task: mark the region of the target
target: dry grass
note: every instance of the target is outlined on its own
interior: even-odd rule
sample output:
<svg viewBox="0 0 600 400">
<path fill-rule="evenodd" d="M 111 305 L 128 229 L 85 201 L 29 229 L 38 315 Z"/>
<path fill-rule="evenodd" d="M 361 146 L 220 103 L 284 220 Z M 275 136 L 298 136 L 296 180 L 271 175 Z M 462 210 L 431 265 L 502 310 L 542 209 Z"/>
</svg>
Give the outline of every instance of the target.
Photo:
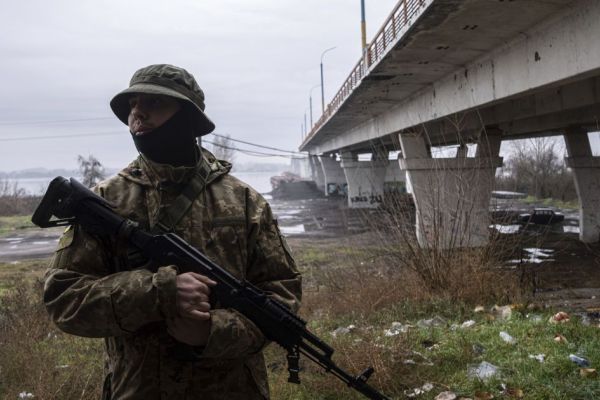
<svg viewBox="0 0 600 400">
<path fill-rule="evenodd" d="M 0 299 L 0 341 L 0 365 L 1 369 L 0 396 L 6 399 L 17 399 L 22 392 L 31 393 L 38 399 L 58 399 L 62 400 L 79 399 L 100 399 L 102 372 L 102 341 L 81 338 L 61 333 L 50 322 L 42 302 L 41 282 L 33 282 L 22 279 L 12 283 L 12 289 L 6 292 Z"/>
</svg>

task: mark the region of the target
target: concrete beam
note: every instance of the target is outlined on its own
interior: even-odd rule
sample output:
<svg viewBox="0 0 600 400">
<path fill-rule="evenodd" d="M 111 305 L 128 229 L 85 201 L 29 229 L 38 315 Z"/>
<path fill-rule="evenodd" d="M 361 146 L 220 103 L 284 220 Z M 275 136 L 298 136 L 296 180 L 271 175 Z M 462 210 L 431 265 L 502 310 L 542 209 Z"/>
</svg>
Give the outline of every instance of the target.
<svg viewBox="0 0 600 400">
<path fill-rule="evenodd" d="M 354 154 L 350 152 L 341 152 L 341 167 L 343 168 L 347 183 L 348 205 L 351 208 L 376 208 L 380 206 L 384 199 L 384 183 L 385 171 L 389 162 L 385 159 L 378 157 L 375 153 L 371 161 L 358 161 L 358 157 Z"/>
<path fill-rule="evenodd" d="M 311 171 L 313 181 L 315 181 L 317 187 L 322 190 L 325 190 L 324 182 L 324 178 L 323 171 L 319 157 L 315 155 L 309 155 L 309 160 Z"/>
<path fill-rule="evenodd" d="M 473 247 L 486 245 L 489 237 L 489 206 L 496 168 L 502 165 L 502 159 L 498 157 L 500 135 L 483 135 L 476 158 L 459 157 L 455 158 L 432 158 L 426 155 L 426 142 L 423 133 L 400 134 L 400 140 L 404 158 L 399 160 L 400 167 L 405 170 L 412 185 L 412 193 L 416 208 L 416 228 L 417 240 L 422 247 L 431 248 Z"/>
<path fill-rule="evenodd" d="M 337 161 L 334 153 L 330 155 L 325 155 L 320 157 L 321 164 L 323 169 L 324 181 L 325 196 L 338 195 L 345 195 L 347 190 L 346 177 L 339 161 Z"/>
<path fill-rule="evenodd" d="M 572 169 L 574 178 L 575 185 L 579 200 L 580 206 L 580 240 L 587 243 L 594 243 L 599 241 L 600 237 L 600 157 L 593 157 L 587 132 L 579 127 L 570 127 L 565 130 L 564 138 L 569 156 L 565 160 L 568 167 Z"/>
<path fill-rule="evenodd" d="M 494 106 L 497 112 L 501 112 L 502 104 L 511 105 L 510 114 L 513 121 L 541 116 L 536 110 L 541 109 L 567 111 L 600 103 L 596 82 L 582 92 L 570 89 L 572 84 L 577 86 L 577 81 L 596 77 L 600 72 L 600 48 L 597 44 L 597 39 L 600 35 L 600 2 L 593 0 L 581 0 L 572 7 L 539 25 L 521 33 L 511 41 L 481 57 L 403 100 L 397 100 L 396 106 L 390 105 L 387 110 L 350 130 L 341 132 L 337 135 L 308 144 L 307 148 L 318 152 L 333 151 L 434 121 L 449 118 L 458 113 Z M 572 108 L 568 108 L 560 101 L 551 99 L 520 102 L 520 97 L 528 99 L 538 93 L 546 93 L 560 87 L 565 90 L 554 95 L 557 99 L 568 98 Z M 496 122 L 487 118 L 483 118 L 486 124 Z"/>
</svg>

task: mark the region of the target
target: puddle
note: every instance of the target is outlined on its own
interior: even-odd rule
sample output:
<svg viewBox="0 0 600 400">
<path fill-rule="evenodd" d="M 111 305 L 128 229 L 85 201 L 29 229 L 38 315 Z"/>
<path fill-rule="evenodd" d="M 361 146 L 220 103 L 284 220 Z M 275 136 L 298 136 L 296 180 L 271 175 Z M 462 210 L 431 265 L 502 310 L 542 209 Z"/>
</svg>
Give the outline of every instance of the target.
<svg viewBox="0 0 600 400">
<path fill-rule="evenodd" d="M 520 260 L 511 260 L 507 262 L 510 264 L 531 263 L 538 264 L 543 262 L 547 262 L 556 261 L 552 258 L 554 251 L 553 249 L 527 248 L 524 248 L 523 250 L 526 254 L 526 257 L 524 257 Z"/>
<path fill-rule="evenodd" d="M 35 241 L 31 244 L 36 245 L 46 245 L 50 243 L 49 241 Z"/>
<path fill-rule="evenodd" d="M 490 225 L 490 228 L 496 229 L 499 233 L 505 234 L 509 234 L 518 233 L 521 227 L 521 225 L 509 225 L 493 224 L 495 225 Z"/>
<path fill-rule="evenodd" d="M 21 237 L 8 237 L 3 239 L 4 241 L 13 242 L 19 242 L 23 240 L 23 238 Z"/>
<path fill-rule="evenodd" d="M 299 224 L 301 225 L 287 226 L 280 226 L 281 231 L 284 235 L 297 234 L 305 233 L 305 229 L 304 224 Z"/>
<path fill-rule="evenodd" d="M 580 232 L 580 227 L 578 226 L 573 226 L 565 225 L 567 226 L 563 226 L 563 231 L 566 233 L 575 233 L 579 234 Z"/>
<path fill-rule="evenodd" d="M 268 194 L 263 194 L 264 199 L 268 200 L 272 200 L 272 195 Z"/>
<path fill-rule="evenodd" d="M 301 219 L 295 216 L 287 215 L 283 215 L 278 217 L 278 220 L 292 220 Z"/>
<path fill-rule="evenodd" d="M 298 209 L 292 209 L 290 210 L 285 210 L 285 214 L 288 215 L 294 215 L 298 214 L 302 212 L 302 210 Z"/>
<path fill-rule="evenodd" d="M 8 248 L 13 249 L 15 249 L 19 247 L 18 245 L 12 245 Z"/>
</svg>

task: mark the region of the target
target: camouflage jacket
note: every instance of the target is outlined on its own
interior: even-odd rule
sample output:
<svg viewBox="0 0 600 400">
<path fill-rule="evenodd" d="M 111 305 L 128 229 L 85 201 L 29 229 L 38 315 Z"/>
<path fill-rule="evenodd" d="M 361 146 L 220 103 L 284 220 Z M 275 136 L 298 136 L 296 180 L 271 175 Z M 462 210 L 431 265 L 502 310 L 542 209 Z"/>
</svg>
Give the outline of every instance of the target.
<svg viewBox="0 0 600 400">
<path fill-rule="evenodd" d="M 68 333 L 83 336 L 105 338 L 107 356 L 107 378 L 105 384 L 105 399 L 263 399 L 269 397 L 267 379 L 262 350 L 266 341 L 259 329 L 242 315 L 230 309 L 221 309 L 217 304 L 211 311 L 211 332 L 198 362 L 178 361 L 170 351 L 176 341 L 167 333 L 164 321 L 176 314 L 176 266 L 162 266 L 155 273 L 133 266 L 127 248 L 112 238 L 94 236 L 77 226 L 67 230 L 61 239 L 46 276 L 44 299 L 49 314 L 58 327 Z M 235 276 L 246 279 L 297 311 L 301 292 L 301 280 L 284 238 L 280 233 L 269 206 L 264 198 L 247 185 L 228 174 L 230 167 L 203 150 L 205 158 L 211 167 L 208 185 L 175 228 L 175 232 Z M 117 212 L 147 228 L 155 225 L 159 208 L 167 205 L 176 198 L 192 168 L 175 168 L 149 162 L 140 157 L 117 175 L 101 183 L 94 190 L 116 206 Z"/>
</svg>

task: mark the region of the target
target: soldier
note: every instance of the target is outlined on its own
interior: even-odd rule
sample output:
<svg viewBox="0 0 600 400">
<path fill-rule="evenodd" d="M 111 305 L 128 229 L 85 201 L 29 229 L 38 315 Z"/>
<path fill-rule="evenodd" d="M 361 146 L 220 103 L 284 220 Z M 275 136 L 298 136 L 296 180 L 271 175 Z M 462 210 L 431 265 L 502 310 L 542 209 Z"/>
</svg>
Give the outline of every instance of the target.
<svg viewBox="0 0 600 400">
<path fill-rule="evenodd" d="M 153 271 L 143 267 L 148 261 L 118 238 L 97 235 L 76 225 L 64 232 L 46 275 L 44 302 L 53 321 L 65 332 L 80 336 L 105 338 L 107 357 L 103 399 L 269 399 L 268 384 L 262 350 L 266 343 L 265 337 L 253 323 L 237 312 L 209 302 L 210 289 L 216 284 L 205 276 L 194 273 L 180 273 L 175 265 L 161 266 Z M 117 117 L 128 126 L 140 156 L 115 176 L 99 184 L 94 190 L 116 206 L 115 211 L 148 230 L 174 232 L 238 278 L 246 279 L 295 311 L 298 307 L 301 294 L 301 280 L 287 245 L 264 198 L 247 185 L 228 174 L 231 165 L 196 145 L 196 138 L 209 133 L 216 127 L 204 113 L 204 95 L 193 76 L 184 69 L 169 65 L 152 65 L 135 72 L 129 87 L 115 96 L 109 104 Z"/>
</svg>

